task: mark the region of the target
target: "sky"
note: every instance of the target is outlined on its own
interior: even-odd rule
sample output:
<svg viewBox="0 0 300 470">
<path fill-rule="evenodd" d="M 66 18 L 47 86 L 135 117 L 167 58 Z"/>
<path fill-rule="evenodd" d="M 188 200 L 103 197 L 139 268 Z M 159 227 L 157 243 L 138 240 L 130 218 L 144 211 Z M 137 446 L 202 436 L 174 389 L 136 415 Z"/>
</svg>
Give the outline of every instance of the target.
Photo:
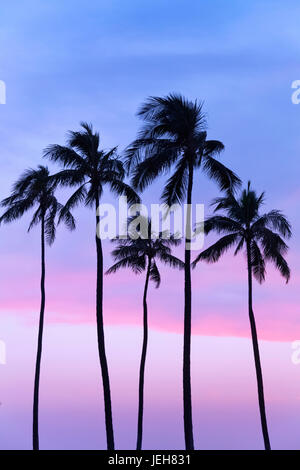
<svg viewBox="0 0 300 470">
<path fill-rule="evenodd" d="M 222 141 L 226 148 L 220 159 L 237 173 L 245 183 L 250 179 L 257 192 L 266 191 L 265 210 L 282 209 L 294 227 L 288 258 L 292 273 L 289 285 L 269 266 L 266 283 L 254 287 L 254 306 L 261 349 L 271 441 L 274 448 L 299 448 L 300 367 L 291 362 L 291 342 L 300 339 L 299 296 L 300 260 L 299 223 L 299 131 L 300 105 L 292 104 L 292 81 L 299 79 L 299 24 L 300 4 L 295 0 L 254 0 L 170 1 L 162 0 L 59 1 L 25 0 L 4 3 L 0 12 L 0 79 L 6 83 L 6 105 L 0 105 L 1 174 L 0 199 L 7 197 L 13 182 L 25 168 L 35 167 L 42 162 L 43 148 L 52 143 L 64 144 L 67 130 L 77 130 L 81 121 L 91 122 L 100 133 L 103 148 L 108 149 L 117 145 L 120 154 L 135 137 L 140 124 L 135 112 L 147 96 L 179 92 L 191 99 L 203 100 L 208 122 L 208 137 Z M 41 395 L 41 448 L 105 448 L 103 404 L 95 334 L 95 271 L 94 216 L 90 209 L 76 209 L 77 229 L 73 234 L 60 228 L 54 246 L 47 250 L 47 293 L 45 343 L 42 366 Z M 193 272 L 193 393 L 195 437 L 198 449 L 262 448 L 247 310 L 247 277 L 245 259 L 230 253 L 215 265 L 202 265 Z M 6 343 L 7 363 L 0 366 L 0 449 L 30 448 L 32 391 L 39 305 L 40 246 L 38 229 L 27 235 L 28 217 L 0 230 L 0 339 Z M 163 268 L 161 289 L 149 288 L 150 343 L 146 369 L 145 448 L 183 448 L 181 365 L 183 319 L 183 273 Z M 143 275 L 122 272 L 105 278 L 104 307 L 117 447 L 134 449 L 137 407 L 137 376 L 141 339 Z M 211 212 L 209 202 L 220 194 L 215 184 L 197 173 L 194 186 L 194 201 L 205 205 L 206 216 Z M 158 203 L 165 179 L 161 178 L 142 195 L 146 204 Z M 111 245 L 107 240 L 104 244 L 104 268 L 111 265 Z M 104 193 L 104 202 L 115 201 L 109 193 Z M 61 202 L 66 200 L 68 192 L 60 192 Z M 47 163 L 53 172 L 59 168 Z M 214 239 L 206 238 L 205 247 Z"/>
</svg>

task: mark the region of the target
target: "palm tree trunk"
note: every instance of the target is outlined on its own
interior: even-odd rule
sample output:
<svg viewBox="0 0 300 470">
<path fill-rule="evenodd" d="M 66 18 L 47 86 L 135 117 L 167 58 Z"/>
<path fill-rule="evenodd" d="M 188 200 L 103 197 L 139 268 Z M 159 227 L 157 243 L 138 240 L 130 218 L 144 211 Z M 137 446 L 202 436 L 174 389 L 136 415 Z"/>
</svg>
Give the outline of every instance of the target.
<svg viewBox="0 0 300 470">
<path fill-rule="evenodd" d="M 147 295 L 149 280 L 151 264 L 151 260 L 149 258 L 144 290 L 143 301 L 143 342 L 141 358 L 140 366 L 139 379 L 139 397 L 138 414 L 138 418 L 137 439 L 136 450 L 141 450 L 142 446 L 143 422 L 143 415 L 144 393 L 144 384 L 145 366 L 147 349 L 148 337 L 148 323 L 147 300 Z"/>
<path fill-rule="evenodd" d="M 98 349 L 101 369 L 104 395 L 105 419 L 106 426 L 107 448 L 109 450 L 114 450 L 114 437 L 112 415 L 111 397 L 109 375 L 105 347 L 104 331 L 103 312 L 103 256 L 101 239 L 97 230 L 100 223 L 100 218 L 98 214 L 99 202 L 99 195 L 96 198 L 96 238 L 97 260 L 97 272 L 96 305 L 97 334 L 98 344 Z"/>
<path fill-rule="evenodd" d="M 194 450 L 194 445 L 193 433 L 192 412 L 191 379 L 191 363 L 190 359 L 191 353 L 191 298 L 192 294 L 191 289 L 191 255 L 189 246 L 191 237 L 191 208 L 192 196 L 193 174 L 193 168 L 190 164 L 189 173 L 187 200 L 186 224 L 185 245 L 185 266 L 184 271 L 185 277 L 184 300 L 184 335 L 183 358 L 183 394 L 184 416 L 184 426 L 186 450 Z"/>
<path fill-rule="evenodd" d="M 248 240 L 247 245 L 247 253 L 248 275 L 248 292 L 249 314 L 254 355 L 255 364 L 257 381 L 258 394 L 260 414 L 262 430 L 264 442 L 265 450 L 271 450 L 266 416 L 264 395 L 262 371 L 260 359 L 259 349 L 256 326 L 255 319 L 253 311 L 252 302 L 252 270 L 250 248 L 250 243 Z"/>
<path fill-rule="evenodd" d="M 41 228 L 41 295 L 40 316 L 39 321 L 38 342 L 35 373 L 34 387 L 33 410 L 33 450 L 39 450 L 39 424 L 38 420 L 39 408 L 39 390 L 40 374 L 40 370 L 42 351 L 43 330 L 44 324 L 45 298 L 45 219 L 42 215 Z"/>
</svg>

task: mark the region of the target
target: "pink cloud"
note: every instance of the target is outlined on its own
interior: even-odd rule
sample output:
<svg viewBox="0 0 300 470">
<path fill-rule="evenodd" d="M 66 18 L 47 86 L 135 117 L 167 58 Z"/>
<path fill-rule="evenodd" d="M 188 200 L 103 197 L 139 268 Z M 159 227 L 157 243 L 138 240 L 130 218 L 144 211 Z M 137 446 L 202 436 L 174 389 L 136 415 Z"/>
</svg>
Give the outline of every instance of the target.
<svg viewBox="0 0 300 470">
<path fill-rule="evenodd" d="M 234 257 L 230 253 L 215 265 L 200 264 L 193 272 L 193 334 L 200 335 L 230 336 L 249 337 L 249 329 L 247 309 L 247 276 L 245 260 L 242 256 Z M 47 252 L 47 303 L 46 320 L 50 323 L 68 323 L 79 324 L 95 322 L 95 255 L 90 244 L 87 251 L 77 250 L 75 245 L 73 250 L 62 251 L 62 240 Z M 292 271 L 292 280 L 287 286 L 273 268 L 269 267 L 266 283 L 260 286 L 255 282 L 254 293 L 254 305 L 260 339 L 287 341 L 292 340 L 299 330 L 298 311 L 299 300 L 298 289 L 300 274 L 300 262 L 297 252 L 291 257 Z M 22 243 L 13 238 L 13 244 L 17 246 L 16 252 L 13 252 L 7 238 L 2 255 L 2 269 L 0 273 L 1 293 L 0 308 L 2 312 L 18 312 L 28 322 L 36 323 L 39 310 L 39 274 L 40 270 L 39 249 L 33 250 L 33 242 L 22 250 Z M 105 276 L 104 305 L 105 321 L 107 325 L 141 325 L 144 274 L 137 276 L 128 271 L 122 271 L 115 275 Z M 152 329 L 182 333 L 183 323 L 183 273 L 161 266 L 162 282 L 161 287 L 157 290 L 151 287 L 149 293 L 149 322 Z M 106 269 L 111 261 L 108 251 L 112 245 L 104 243 Z M 182 256 L 182 251 L 178 250 L 178 256 Z"/>
</svg>

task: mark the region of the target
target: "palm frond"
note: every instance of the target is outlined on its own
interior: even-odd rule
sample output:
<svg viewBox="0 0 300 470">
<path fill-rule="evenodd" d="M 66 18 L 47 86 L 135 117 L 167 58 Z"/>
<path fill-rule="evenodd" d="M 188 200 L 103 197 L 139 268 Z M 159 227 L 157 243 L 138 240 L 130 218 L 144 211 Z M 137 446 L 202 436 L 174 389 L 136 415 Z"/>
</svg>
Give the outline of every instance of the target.
<svg viewBox="0 0 300 470">
<path fill-rule="evenodd" d="M 203 152 L 204 152 L 204 156 L 210 156 L 219 155 L 225 148 L 223 143 L 217 140 L 205 140 Z"/>
<path fill-rule="evenodd" d="M 68 144 L 71 148 L 76 150 L 80 155 L 84 157 L 88 157 L 89 163 L 93 163 L 98 150 L 100 139 L 98 132 L 93 132 L 92 126 L 88 125 L 89 124 L 82 123 L 82 127 L 84 128 L 85 132 L 79 131 L 70 131 L 68 135 Z"/>
<path fill-rule="evenodd" d="M 94 179 L 89 182 L 90 183 L 88 188 L 84 202 L 85 206 L 93 208 L 94 207 L 95 207 L 97 201 L 102 197 L 103 191 L 103 187 L 101 183 L 98 179 Z"/>
<path fill-rule="evenodd" d="M 41 222 L 42 214 L 41 206 L 39 206 L 37 210 L 35 212 L 28 228 L 28 232 L 30 232 L 32 228 L 36 225 Z"/>
<path fill-rule="evenodd" d="M 137 165 L 134 169 L 132 175 L 132 183 L 133 187 L 138 189 L 138 190 L 142 191 L 158 177 L 159 175 L 164 173 L 170 167 L 177 157 L 177 153 L 171 152 L 167 150 L 154 148 L 154 153 L 146 158 Z"/>
<path fill-rule="evenodd" d="M 39 188 L 45 182 L 47 181 L 49 176 L 49 172 L 48 168 L 43 166 L 39 165 L 37 169 L 30 168 L 24 171 L 17 181 L 13 184 L 13 193 L 21 195 L 32 188 L 37 185 Z"/>
<path fill-rule="evenodd" d="M 276 267 L 279 271 L 283 278 L 284 277 L 286 279 L 286 283 L 288 283 L 290 279 L 291 275 L 290 269 L 287 262 L 281 254 L 277 252 L 275 252 L 272 257 L 272 260 Z"/>
<path fill-rule="evenodd" d="M 269 259 L 269 254 L 272 258 L 272 253 L 277 252 L 283 254 L 287 253 L 288 247 L 284 240 L 276 233 L 265 227 L 255 231 L 254 238 L 259 241 L 262 245 L 265 257 Z"/>
<path fill-rule="evenodd" d="M 255 191 L 250 189 L 250 182 L 248 182 L 248 188 L 243 190 L 240 198 L 239 202 L 242 212 L 242 217 L 246 225 L 252 224 L 259 216 L 259 212 L 260 208 L 263 203 L 264 199 L 264 192 L 258 197 Z"/>
<path fill-rule="evenodd" d="M 74 217 L 71 212 L 66 205 L 58 204 L 58 209 L 59 213 L 58 224 L 62 223 L 63 222 L 70 231 L 72 231 L 76 229 L 76 222 Z"/>
<path fill-rule="evenodd" d="M 54 242 L 56 234 L 56 228 L 55 219 L 57 211 L 57 205 L 53 205 L 49 210 L 46 217 L 45 218 L 45 232 L 46 242 L 51 246 Z"/>
<path fill-rule="evenodd" d="M 175 136 L 178 135 L 185 136 L 193 131 L 195 132 L 203 130 L 206 126 L 206 116 L 203 110 L 203 102 L 198 102 L 197 100 L 194 102 L 190 101 L 178 93 L 172 93 L 165 97 L 151 97 L 143 104 L 138 112 L 138 116 L 142 118 L 147 123 L 152 123 L 156 126 L 159 126 L 158 130 L 158 135 L 167 134 Z"/>
<path fill-rule="evenodd" d="M 110 188 L 112 192 L 116 194 L 118 196 L 126 196 L 129 203 L 132 204 L 136 204 L 140 203 L 140 198 L 138 194 L 136 193 L 132 187 L 125 183 L 121 180 L 116 179 L 112 179 L 109 183 Z"/>
<path fill-rule="evenodd" d="M 119 269 L 124 268 L 131 268 L 134 273 L 138 274 L 145 270 L 146 263 L 145 261 L 145 257 L 141 256 L 138 258 L 134 256 L 129 256 L 124 258 L 123 258 L 109 268 L 106 272 L 106 274 L 109 274 L 116 273 Z"/>
<path fill-rule="evenodd" d="M 239 233 L 233 233 L 223 237 L 211 246 L 199 254 L 193 262 L 192 266 L 194 269 L 199 261 L 205 261 L 209 263 L 214 263 L 218 261 L 222 254 L 223 254 L 238 241 Z"/>
<path fill-rule="evenodd" d="M 86 176 L 85 172 L 81 169 L 66 169 L 61 171 L 60 171 L 50 176 L 49 179 L 56 188 L 59 185 L 64 187 L 65 186 L 75 186 L 79 184 L 83 184 L 85 182 Z"/>
<path fill-rule="evenodd" d="M 289 222 L 282 212 L 278 210 L 272 210 L 268 213 L 263 215 L 257 220 L 252 224 L 252 230 L 255 234 L 256 229 L 259 229 L 264 227 L 268 227 L 275 230 L 279 232 L 283 237 L 290 238 L 292 234 L 291 230 L 291 226 Z"/>
<path fill-rule="evenodd" d="M 288 221 L 281 211 L 273 210 L 266 214 L 259 216 L 260 208 L 264 201 L 264 192 L 259 197 L 253 189 L 252 191 L 250 181 L 247 188 L 242 191 L 238 200 L 234 195 L 231 190 L 227 190 L 225 197 L 216 198 L 212 203 L 215 207 L 214 211 L 224 210 L 226 216 L 214 216 L 205 221 L 205 234 L 213 230 L 220 233 L 230 231 L 237 232 L 222 238 L 212 246 L 200 254 L 192 264 L 193 268 L 201 259 L 210 262 L 214 262 L 218 260 L 222 253 L 228 249 L 232 244 L 237 243 L 235 251 L 235 255 L 243 249 L 246 241 L 250 243 L 250 251 L 252 271 L 254 276 L 260 283 L 264 281 L 266 270 L 265 265 L 267 260 L 273 262 L 284 278 L 288 281 L 290 277 L 290 269 L 283 255 L 287 252 L 288 247 L 280 235 L 287 238 L 291 237 L 291 227 Z M 198 229 L 203 229 L 203 223 Z"/>
<path fill-rule="evenodd" d="M 216 215 L 208 218 L 203 222 L 197 225 L 198 229 L 203 230 L 203 224 L 204 226 L 204 232 L 206 235 L 213 231 L 220 233 L 228 233 L 240 231 L 242 232 L 243 228 L 242 225 L 235 220 L 228 217 Z"/>
<path fill-rule="evenodd" d="M 82 185 L 73 193 L 65 204 L 60 210 L 58 224 L 62 221 L 67 221 L 67 220 L 71 221 L 70 216 L 70 211 L 75 208 L 75 207 L 86 199 L 87 195 L 87 191 L 85 187 L 85 185 Z M 68 221 L 67 224 L 68 226 Z"/>
<path fill-rule="evenodd" d="M 156 261 L 152 261 L 150 269 L 150 279 L 155 283 L 155 287 L 158 288 L 160 285 L 161 281 L 161 277 L 157 266 L 155 262 Z"/>
<path fill-rule="evenodd" d="M 253 239 L 250 245 L 250 252 L 252 271 L 254 276 L 260 284 L 261 283 L 265 280 L 265 262 L 261 252 L 258 245 L 257 244 Z"/>
<path fill-rule="evenodd" d="M 229 218 L 233 219 L 242 224 L 244 221 L 243 212 L 239 202 L 230 191 L 227 191 L 227 195 L 224 197 L 219 197 L 214 199 L 211 204 L 214 208 L 214 212 L 217 212 L 221 210 L 224 210 Z"/>
<path fill-rule="evenodd" d="M 93 127 L 92 123 L 89 123 L 85 121 L 81 121 L 80 124 L 81 127 L 85 130 L 88 135 L 93 135 Z"/>
<path fill-rule="evenodd" d="M 239 178 L 235 173 L 220 162 L 212 157 L 204 154 L 203 163 L 203 168 L 204 172 L 208 175 L 208 177 L 216 181 L 219 186 L 221 190 L 228 190 L 233 191 L 241 184 L 241 180 Z"/>
<path fill-rule="evenodd" d="M 266 228 L 256 232 L 257 239 L 258 239 L 262 247 L 265 259 L 272 261 L 281 274 L 286 280 L 287 283 L 290 278 L 290 270 L 288 265 L 286 261 L 283 256 L 287 251 L 288 247 L 282 238 L 277 234 Z"/>
<path fill-rule="evenodd" d="M 158 252 L 158 256 L 161 261 L 171 267 L 179 269 L 184 269 L 185 263 L 175 256 L 168 253 L 162 252 Z"/>
<path fill-rule="evenodd" d="M 162 231 L 164 232 L 160 232 L 159 235 L 158 239 L 159 243 L 165 247 L 169 247 L 173 246 L 176 247 L 180 245 L 182 241 L 182 237 L 179 238 L 176 234 L 172 234 L 166 233 L 170 231 Z"/>
<path fill-rule="evenodd" d="M 175 171 L 171 177 L 169 178 L 162 194 L 161 200 L 169 207 L 174 204 L 182 202 L 185 197 L 188 183 L 188 171 L 187 162 L 183 157 L 178 163 L 176 167 Z"/>
<path fill-rule="evenodd" d="M 245 239 L 245 237 L 243 236 L 241 236 L 240 241 L 238 243 L 234 253 L 235 256 L 242 250 L 244 245 Z"/>
<path fill-rule="evenodd" d="M 3 223 L 9 223 L 22 217 L 28 210 L 32 208 L 35 202 L 35 199 L 25 198 L 27 199 L 21 199 L 14 203 L 4 212 L 0 218 L 0 224 Z"/>
<path fill-rule="evenodd" d="M 123 258 L 134 257 L 139 258 L 140 254 L 144 252 L 145 246 L 144 244 L 138 243 L 133 242 L 133 240 L 130 240 L 131 244 L 125 244 L 123 239 L 121 243 L 119 240 L 119 243 L 117 247 L 112 251 L 112 255 L 115 260 L 119 260 Z"/>
<path fill-rule="evenodd" d="M 137 166 L 145 156 L 148 148 L 153 146 L 153 139 L 151 138 L 146 139 L 140 138 L 135 140 L 125 149 L 124 156 L 124 165 L 127 172 L 129 174 L 131 170 Z"/>
<path fill-rule="evenodd" d="M 58 162 L 62 164 L 64 168 L 75 169 L 80 169 L 86 166 L 86 164 L 83 157 L 74 150 L 69 147 L 55 144 L 50 145 L 44 150 L 43 155 L 44 158 L 47 158 L 54 162 Z"/>
</svg>

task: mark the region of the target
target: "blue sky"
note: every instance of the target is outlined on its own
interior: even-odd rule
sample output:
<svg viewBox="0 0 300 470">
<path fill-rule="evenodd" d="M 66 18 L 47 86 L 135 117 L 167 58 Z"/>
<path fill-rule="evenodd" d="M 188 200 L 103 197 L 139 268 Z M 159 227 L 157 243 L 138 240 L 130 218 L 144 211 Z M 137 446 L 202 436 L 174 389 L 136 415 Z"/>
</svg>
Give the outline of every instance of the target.
<svg viewBox="0 0 300 470">
<path fill-rule="evenodd" d="M 221 158 L 246 182 L 249 178 L 258 191 L 266 190 L 268 207 L 282 208 L 291 219 L 295 232 L 299 227 L 298 217 L 299 133 L 300 106 L 291 103 L 291 83 L 299 77 L 299 34 L 298 22 L 300 7 L 297 1 L 189 1 L 168 2 L 164 0 L 144 1 L 88 1 L 43 2 L 35 1 L 6 3 L 2 8 L 0 23 L 0 79 L 7 83 L 7 105 L 0 105 L 0 133 L 2 166 L 0 198 L 7 196 L 12 182 L 25 168 L 40 163 L 43 149 L 50 143 L 63 143 L 68 129 L 77 129 L 81 120 L 92 122 L 101 133 L 103 147 L 119 146 L 120 153 L 135 136 L 139 124 L 135 114 L 140 103 L 149 95 L 163 95 L 173 91 L 180 92 L 190 98 L 204 100 L 208 118 L 208 137 L 223 140 L 226 149 Z M 195 181 L 194 196 L 196 202 L 204 202 L 208 211 L 208 203 L 218 192 L 215 184 L 198 175 Z M 157 202 L 162 185 L 161 179 L 148 189 L 143 197 L 149 202 Z M 5 250 L 14 230 L 13 226 L 1 231 Z M 86 223 L 94 223 L 91 215 L 82 210 L 77 211 Z M 28 240 L 28 249 L 31 253 L 36 239 Z"/>
<path fill-rule="evenodd" d="M 179 91 L 193 99 L 205 99 L 211 135 L 224 141 L 227 151 L 224 156 L 242 177 L 256 179 L 258 186 L 266 185 L 271 178 L 270 188 L 280 183 L 287 189 L 297 185 L 298 162 L 294 155 L 298 142 L 297 138 L 299 107 L 290 105 L 291 83 L 297 77 L 298 69 L 299 34 L 297 20 L 300 7 L 296 1 L 281 2 L 277 1 L 173 1 L 155 0 L 139 2 L 134 1 L 48 2 L 39 1 L 13 2 L 2 7 L 1 18 L 0 78 L 7 82 L 7 105 L 0 107 L 4 165 L 11 174 L 17 174 L 29 160 L 35 163 L 39 161 L 42 148 L 51 141 L 62 142 L 66 130 L 76 128 L 81 120 L 92 121 L 102 134 L 104 146 L 120 145 L 122 149 L 135 135 L 137 124 L 134 114 L 138 106 L 147 95 L 165 94 L 171 91 Z M 271 163 L 277 168 L 266 178 Z"/>
<path fill-rule="evenodd" d="M 265 190 L 267 197 L 266 207 L 283 209 L 290 219 L 295 232 L 299 229 L 298 215 L 299 135 L 300 106 L 291 103 L 291 83 L 299 77 L 299 35 L 298 22 L 300 7 L 296 1 L 211 1 L 173 1 L 158 0 L 138 2 L 134 1 L 45 2 L 37 0 L 7 4 L 3 7 L 0 22 L 0 79 L 5 80 L 7 87 L 7 105 L 0 105 L 0 134 L 2 167 L 0 197 L 6 197 L 14 179 L 27 167 L 40 163 L 43 149 L 50 143 L 63 143 L 68 129 L 77 129 L 81 120 L 92 122 L 100 132 L 103 147 L 119 146 L 120 153 L 135 136 L 139 125 L 135 113 L 140 104 L 148 95 L 163 95 L 173 91 L 180 92 L 190 98 L 204 100 L 208 118 L 208 137 L 223 140 L 226 149 L 221 157 L 245 182 L 250 178 L 257 191 Z M 207 213 L 210 200 L 218 194 L 217 185 L 198 174 L 194 186 L 194 201 L 206 204 Z M 1 230 L 2 248 L 7 253 L 12 238 L 18 238 L 21 231 L 25 234 L 27 219 L 19 224 L 20 232 L 12 226 Z M 75 211 L 82 223 L 79 227 L 78 242 L 88 228 L 93 231 L 93 216 L 84 209 Z M 164 177 L 148 189 L 143 197 L 146 202 L 158 202 Z M 25 249 L 20 240 L 17 250 L 28 251 L 28 257 L 36 256 L 34 247 L 38 237 L 37 233 L 27 237 Z M 67 234 L 63 234 L 51 256 L 59 259 L 66 249 Z M 294 269 L 300 268 L 298 258 L 293 255 Z M 84 267 L 87 262 L 83 253 L 79 261 Z M 296 236 L 291 244 L 299 252 Z M 112 200 L 111 195 L 105 195 L 108 201 Z"/>
</svg>

